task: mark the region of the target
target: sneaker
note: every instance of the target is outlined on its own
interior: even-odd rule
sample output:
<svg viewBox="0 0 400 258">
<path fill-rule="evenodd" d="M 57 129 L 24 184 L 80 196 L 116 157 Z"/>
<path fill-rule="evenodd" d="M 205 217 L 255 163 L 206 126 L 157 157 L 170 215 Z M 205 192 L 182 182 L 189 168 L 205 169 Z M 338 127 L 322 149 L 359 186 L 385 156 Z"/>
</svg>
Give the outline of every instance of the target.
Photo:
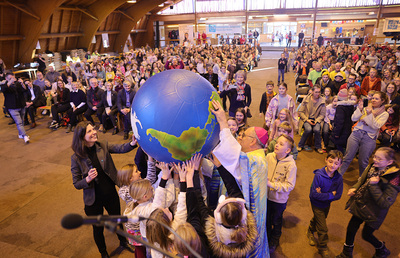
<svg viewBox="0 0 400 258">
<path fill-rule="evenodd" d="M 301 147 L 297 147 L 297 151 L 300 152 L 304 149 Z"/>
<path fill-rule="evenodd" d="M 322 258 L 330 258 L 330 253 L 328 249 L 327 248 L 325 249 L 319 249 L 319 251 L 318 251 Z"/>
<path fill-rule="evenodd" d="M 47 110 L 43 110 L 42 113 L 42 115 L 46 115 L 47 114 Z"/>
<path fill-rule="evenodd" d="M 323 154 L 324 152 L 322 149 L 317 149 L 317 151 L 319 154 Z M 325 152 L 326 152 L 326 151 Z"/>
<path fill-rule="evenodd" d="M 52 128 L 58 123 L 54 120 L 53 120 L 50 125 L 49 128 Z"/>
<path fill-rule="evenodd" d="M 22 135 L 18 135 L 19 139 L 23 139 L 25 137 Z"/>
<path fill-rule="evenodd" d="M 312 150 L 312 148 L 308 146 L 305 146 L 304 149 L 309 152 L 313 151 Z"/>
<path fill-rule="evenodd" d="M 29 143 L 30 139 L 30 137 L 26 135 L 23 137 L 23 138 L 25 142 L 25 143 Z"/>
<path fill-rule="evenodd" d="M 314 238 L 314 233 L 309 229 L 308 228 L 306 235 L 307 233 L 307 237 L 309 240 L 309 245 L 311 246 L 315 246 L 317 244 L 316 241 L 315 236 Z"/>
<path fill-rule="evenodd" d="M 60 126 L 59 122 L 58 124 L 57 122 L 52 128 L 53 130 L 57 130 Z"/>
</svg>

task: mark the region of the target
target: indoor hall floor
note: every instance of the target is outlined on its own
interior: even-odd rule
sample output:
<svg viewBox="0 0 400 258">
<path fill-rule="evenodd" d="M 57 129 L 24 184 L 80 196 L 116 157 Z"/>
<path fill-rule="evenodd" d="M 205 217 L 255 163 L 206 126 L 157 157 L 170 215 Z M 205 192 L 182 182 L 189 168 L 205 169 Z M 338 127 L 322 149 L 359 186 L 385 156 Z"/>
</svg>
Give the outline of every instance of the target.
<svg viewBox="0 0 400 258">
<path fill-rule="evenodd" d="M 84 215 L 83 194 L 73 187 L 70 169 L 70 163 L 72 134 L 66 134 L 64 129 L 52 131 L 46 127 L 50 119 L 46 117 L 37 121 L 38 128 L 27 130 L 32 142 L 27 145 L 19 138 L 15 125 L 8 125 L 9 120 L 1 114 L 0 123 L 0 178 L 2 183 L 0 190 L 0 243 L 1 257 L 100 257 L 92 236 L 91 226 L 83 226 L 74 230 L 64 230 L 60 224 L 61 218 L 68 213 L 78 213 Z M 309 246 L 306 232 L 312 213 L 308 195 L 314 170 L 324 166 L 324 156 L 314 152 L 299 152 L 297 162 L 298 170 L 296 186 L 290 195 L 287 208 L 284 213 L 283 232 L 279 246 L 272 257 L 319 257 L 316 248 Z M 341 200 L 333 203 L 327 220 L 330 241 L 328 245 L 332 252 L 332 256 L 340 253 L 344 241 L 347 224 L 352 215 L 343 209 L 348 198 L 346 194 L 350 186 L 356 182 L 358 175 L 358 163 L 354 161 L 344 178 L 344 193 Z M 262 126 L 263 118 L 258 116 L 258 106 L 267 80 L 277 81 L 277 61 L 280 56 L 280 52 L 264 52 L 258 67 L 249 73 L 247 82 L 251 85 L 253 99 L 251 107 L 253 118 L 249 119 L 250 125 Z M 386 241 L 387 246 L 392 252 L 392 257 L 397 257 L 400 251 L 400 224 L 398 218 L 400 211 L 399 201 L 395 202 L 382 226 L 375 235 L 380 239 Z M 372 246 L 361 240 L 361 229 L 356 238 L 354 257 L 372 257 L 375 251 Z M 117 168 L 133 161 L 135 151 L 127 154 L 118 154 L 113 156 Z M 106 231 L 106 240 L 109 254 L 118 247 L 119 243 L 116 236 Z M 121 132 L 115 137 L 109 132 L 99 134 L 99 138 L 114 143 L 123 143 Z M 289 95 L 295 96 L 294 73 L 285 74 L 289 89 Z M 131 253 L 124 251 L 119 257 L 134 257 Z M 0 95 L 0 103 L 3 103 L 3 95 Z M 296 144 L 299 140 L 299 136 L 295 136 Z"/>
</svg>

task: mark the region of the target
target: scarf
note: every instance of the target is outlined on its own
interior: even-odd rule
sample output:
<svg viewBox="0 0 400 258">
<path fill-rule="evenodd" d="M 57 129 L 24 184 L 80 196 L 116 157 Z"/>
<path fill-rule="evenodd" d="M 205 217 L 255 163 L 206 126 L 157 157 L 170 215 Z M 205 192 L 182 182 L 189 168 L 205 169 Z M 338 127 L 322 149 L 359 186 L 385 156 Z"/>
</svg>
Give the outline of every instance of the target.
<svg viewBox="0 0 400 258">
<path fill-rule="evenodd" d="M 245 91 L 244 89 L 246 85 L 244 82 L 242 85 L 235 84 L 237 85 L 237 101 L 245 101 Z"/>
<path fill-rule="evenodd" d="M 376 167 L 372 166 L 368 172 L 367 179 L 364 183 L 356 192 L 354 196 L 355 199 L 358 200 L 362 199 L 362 198 L 364 194 L 366 190 L 367 192 L 367 187 L 369 183 L 371 177 L 381 176 L 387 171 L 388 167 L 387 167 L 383 170 L 378 170 Z"/>
<path fill-rule="evenodd" d="M 380 115 L 384 112 L 385 112 L 385 107 L 383 104 L 381 107 L 373 109 L 372 112 L 373 116 L 376 117 Z M 367 112 L 365 111 L 365 107 L 363 110 L 363 113 L 360 119 L 360 121 L 367 116 Z M 368 107 L 372 107 L 370 103 L 368 106 Z"/>
</svg>

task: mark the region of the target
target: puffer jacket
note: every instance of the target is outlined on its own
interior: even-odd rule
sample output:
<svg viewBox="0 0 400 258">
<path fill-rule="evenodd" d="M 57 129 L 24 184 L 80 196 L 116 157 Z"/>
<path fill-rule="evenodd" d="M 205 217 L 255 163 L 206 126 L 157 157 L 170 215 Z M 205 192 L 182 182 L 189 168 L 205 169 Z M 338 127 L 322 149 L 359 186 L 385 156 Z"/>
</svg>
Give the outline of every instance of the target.
<svg viewBox="0 0 400 258">
<path fill-rule="evenodd" d="M 350 136 L 353 123 L 351 119 L 351 117 L 354 111 L 354 107 L 355 103 L 354 101 L 339 101 L 337 106 L 333 124 L 334 124 L 333 130 L 332 131 L 331 138 L 335 145 L 345 146 L 347 142 L 348 137 Z"/>
</svg>

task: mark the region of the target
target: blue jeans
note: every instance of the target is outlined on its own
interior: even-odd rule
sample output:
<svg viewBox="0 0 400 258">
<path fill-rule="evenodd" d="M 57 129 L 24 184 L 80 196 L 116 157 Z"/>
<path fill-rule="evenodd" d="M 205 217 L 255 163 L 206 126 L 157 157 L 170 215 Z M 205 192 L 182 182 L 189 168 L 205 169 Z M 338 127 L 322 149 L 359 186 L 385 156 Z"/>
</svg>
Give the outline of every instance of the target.
<svg viewBox="0 0 400 258">
<path fill-rule="evenodd" d="M 24 127 L 23 120 L 25 113 L 25 108 L 20 108 L 18 109 L 8 109 L 9 112 L 16 124 L 19 134 L 19 135 L 23 136 L 27 135 L 26 134 Z"/>
<path fill-rule="evenodd" d="M 282 229 L 283 213 L 285 211 L 287 203 L 278 203 L 268 200 L 267 201 L 267 233 L 269 242 L 273 245 L 278 245 L 280 237 L 282 233 Z"/>
<path fill-rule="evenodd" d="M 339 170 L 339 172 L 342 176 L 345 173 L 358 151 L 359 151 L 359 155 L 358 159 L 359 165 L 359 175 L 361 176 L 365 169 L 368 165 L 370 157 L 375 149 L 376 145 L 376 138 L 372 139 L 368 136 L 367 132 L 362 130 L 357 130 L 352 132 L 348 139 L 347 143 L 345 156 L 344 156 L 342 165 Z"/>
<path fill-rule="evenodd" d="M 301 148 L 303 148 L 305 144 L 306 141 L 311 133 L 314 133 L 314 140 L 315 148 L 317 149 L 321 149 L 321 125 L 320 123 L 316 123 L 314 126 L 307 122 L 305 122 L 304 125 L 304 131 L 302 136 L 298 145 Z"/>
<path fill-rule="evenodd" d="M 284 77 L 285 69 L 278 69 L 278 82 L 280 82 L 281 81 L 280 78 L 282 77 L 282 82 L 284 82 Z"/>
<path fill-rule="evenodd" d="M 323 126 L 323 129 L 322 134 L 325 147 L 326 148 L 328 147 L 329 143 L 329 139 L 331 132 L 331 130 L 329 130 L 329 124 L 325 122 Z"/>
</svg>

